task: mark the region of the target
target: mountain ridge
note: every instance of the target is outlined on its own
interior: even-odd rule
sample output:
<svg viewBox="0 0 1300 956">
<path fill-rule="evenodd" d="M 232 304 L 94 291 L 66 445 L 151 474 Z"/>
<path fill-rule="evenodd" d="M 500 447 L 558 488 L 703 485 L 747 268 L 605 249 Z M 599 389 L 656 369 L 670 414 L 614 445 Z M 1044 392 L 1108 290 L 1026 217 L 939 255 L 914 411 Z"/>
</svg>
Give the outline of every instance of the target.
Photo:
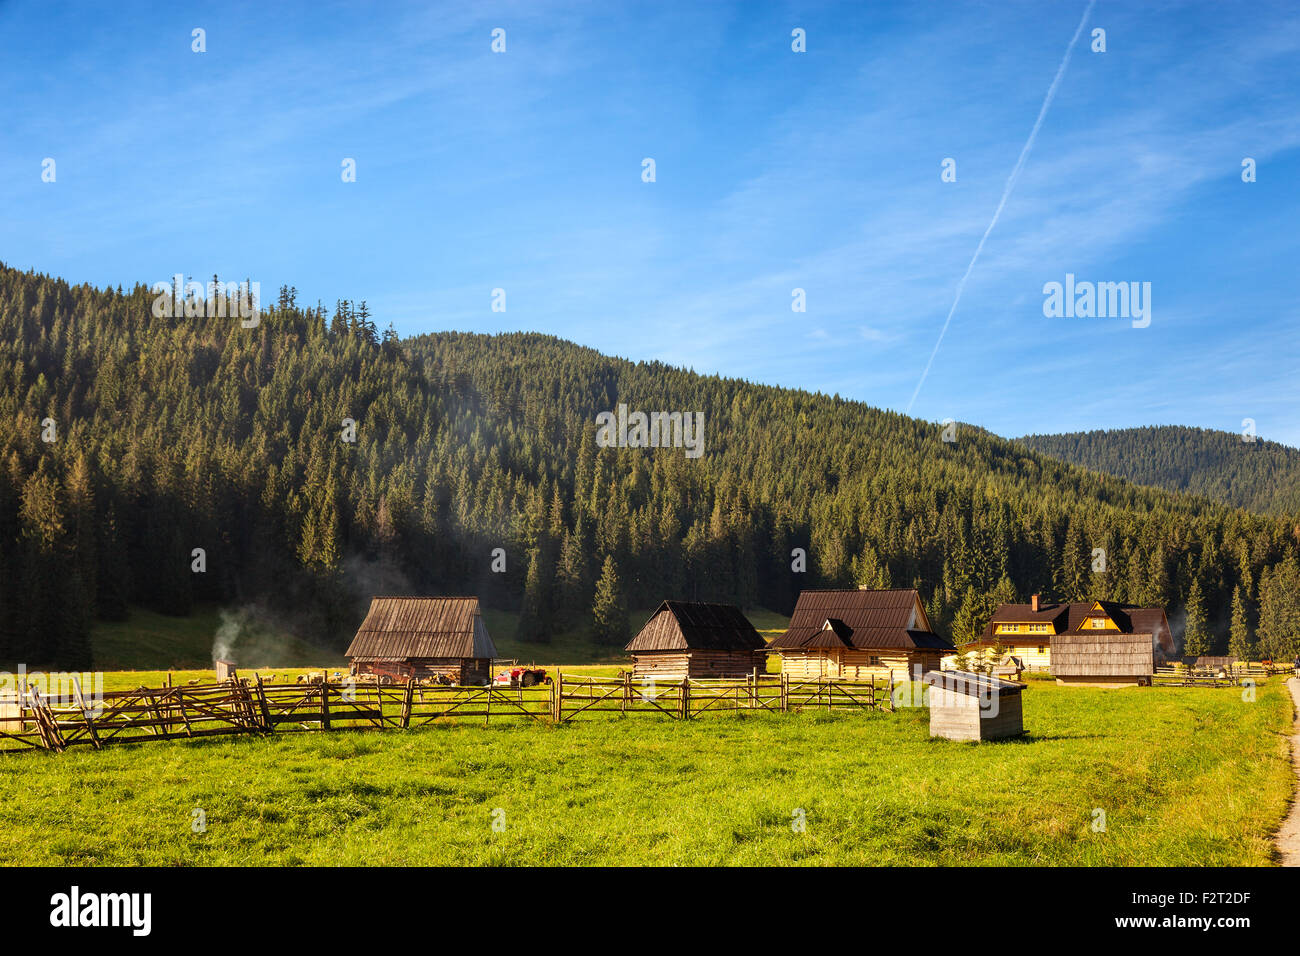
<svg viewBox="0 0 1300 956">
<path fill-rule="evenodd" d="M 487 605 L 519 611 L 519 639 L 539 642 L 581 620 L 597 641 L 616 646 L 628 637 L 627 607 L 655 606 L 663 597 L 718 601 L 788 613 L 799 590 L 816 587 L 917 586 L 937 627 L 959 639 L 978 633 L 994 603 L 1039 592 L 1063 599 L 1102 598 L 1175 608 L 1194 605 L 1192 636 L 1226 645 L 1233 594 L 1243 589 L 1254 621 L 1265 579 L 1300 558 L 1295 530 L 1284 520 L 1091 472 L 972 426 L 945 427 L 835 396 L 617 358 L 541 333 L 432 332 L 406 339 L 378 330 L 364 301 L 304 307 L 286 286 L 252 329 L 229 317 L 153 313 L 150 288 L 95 289 L 0 266 L 0 411 L 14 426 L 0 437 L 0 659 L 86 662 L 89 620 L 112 619 L 131 604 L 182 615 L 196 602 L 266 605 L 277 621 L 316 644 L 342 644 L 373 593 L 477 593 Z M 704 412 L 708 452 L 693 460 L 676 448 L 599 448 L 596 417 L 622 403 L 639 410 Z"/>
<path fill-rule="evenodd" d="M 1206 497 L 1236 507 L 1275 515 L 1300 513 L 1300 449 L 1260 438 L 1245 441 L 1242 434 L 1190 426 L 1166 425 L 1025 436 L 1013 440 L 1024 446 L 1081 467 L 1119 477 L 1141 485 Z"/>
</svg>

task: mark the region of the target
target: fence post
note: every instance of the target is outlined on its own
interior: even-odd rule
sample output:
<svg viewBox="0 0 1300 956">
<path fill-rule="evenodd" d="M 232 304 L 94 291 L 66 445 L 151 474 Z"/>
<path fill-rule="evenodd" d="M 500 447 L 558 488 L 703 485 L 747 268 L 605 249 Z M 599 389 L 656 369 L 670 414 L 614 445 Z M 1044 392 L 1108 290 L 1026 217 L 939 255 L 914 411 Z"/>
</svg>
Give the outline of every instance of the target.
<svg viewBox="0 0 1300 956">
<path fill-rule="evenodd" d="M 631 672 L 623 671 L 623 683 L 622 700 L 620 708 L 621 713 L 625 714 L 630 704 L 631 692 Z"/>
<path fill-rule="evenodd" d="M 94 749 L 99 750 L 103 747 L 96 731 L 89 709 L 86 705 L 78 678 L 73 674 L 72 681 L 77 705 L 81 712 Z"/>
<path fill-rule="evenodd" d="M 331 730 L 330 714 L 328 706 L 328 678 L 323 678 L 320 685 L 321 693 L 321 721 L 324 730 Z"/>
<path fill-rule="evenodd" d="M 414 679 L 412 675 L 407 679 L 400 721 L 400 726 L 404 729 L 409 727 L 410 718 L 413 705 L 414 685 Z M 377 681 L 376 685 L 377 693 L 379 690 L 379 685 Z M 382 696 L 380 706 L 382 715 Z"/>
<path fill-rule="evenodd" d="M 269 706 L 266 697 L 263 679 L 259 673 L 256 677 L 256 683 L 258 703 L 262 719 L 262 723 L 264 732 L 269 733 L 273 732 L 274 726 L 270 715 Z"/>
<path fill-rule="evenodd" d="M 47 741 L 47 748 L 61 753 L 66 749 L 66 745 L 52 712 L 42 698 L 38 689 L 33 685 L 30 692 L 33 709 L 37 725 L 42 737 Z"/>
<path fill-rule="evenodd" d="M 689 676 L 683 678 L 681 690 L 681 698 L 679 703 L 681 716 L 681 720 L 690 720 L 690 693 Z"/>
<path fill-rule="evenodd" d="M 783 669 L 779 676 L 779 712 L 788 712 L 788 675 Z"/>
</svg>

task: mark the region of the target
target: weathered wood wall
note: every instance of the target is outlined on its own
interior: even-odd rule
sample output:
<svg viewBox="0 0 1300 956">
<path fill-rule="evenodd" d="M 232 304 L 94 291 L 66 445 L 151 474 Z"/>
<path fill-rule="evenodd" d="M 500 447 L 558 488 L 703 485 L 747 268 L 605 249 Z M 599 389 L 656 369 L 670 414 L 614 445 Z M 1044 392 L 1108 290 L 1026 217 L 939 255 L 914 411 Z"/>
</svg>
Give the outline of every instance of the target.
<svg viewBox="0 0 1300 956">
<path fill-rule="evenodd" d="M 930 689 L 930 735 L 959 741 L 994 740 L 1018 736 L 1024 732 L 1020 694 L 1008 694 L 997 698 L 997 714 L 981 708 L 981 704 L 991 706 L 991 701 L 954 692 L 943 693 L 935 688 Z"/>
<path fill-rule="evenodd" d="M 356 662 L 357 675 L 380 675 L 403 681 L 411 677 L 417 678 L 447 676 L 458 684 L 475 684 L 487 682 L 490 678 L 490 662 L 485 659 L 450 658 L 405 661 Z"/>
<path fill-rule="evenodd" d="M 761 674 L 766 670 L 766 654 L 745 650 L 694 650 L 681 651 L 633 652 L 633 675 L 638 678 L 706 678 L 729 677 L 742 678 L 752 673 L 756 667 Z"/>
<path fill-rule="evenodd" d="M 799 679 L 823 677 L 850 680 L 864 680 L 893 677 L 896 682 L 911 680 L 919 667 L 920 673 L 939 668 L 942 655 L 939 651 L 922 650 L 910 651 L 885 650 L 879 651 L 840 649 L 816 649 L 807 651 L 781 651 L 782 672 Z M 880 663 L 871 663 L 874 657 Z"/>
</svg>

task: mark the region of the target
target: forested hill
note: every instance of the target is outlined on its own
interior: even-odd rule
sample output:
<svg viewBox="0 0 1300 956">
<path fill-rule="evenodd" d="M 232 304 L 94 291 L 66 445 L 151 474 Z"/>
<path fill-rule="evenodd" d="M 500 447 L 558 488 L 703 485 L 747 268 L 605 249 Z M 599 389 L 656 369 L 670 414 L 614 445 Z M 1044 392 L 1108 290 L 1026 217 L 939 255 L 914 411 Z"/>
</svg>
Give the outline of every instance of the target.
<svg viewBox="0 0 1300 956">
<path fill-rule="evenodd" d="M 1241 434 L 1179 426 L 1158 426 L 1138 428 L 1027 436 L 1017 440 L 1036 451 L 1141 484 L 1206 496 L 1235 506 L 1272 514 L 1300 514 L 1300 450 L 1261 439 L 1246 441 Z"/>
<path fill-rule="evenodd" d="M 102 290 L 0 268 L 0 569 L 0 660 L 85 666 L 91 617 L 120 618 L 130 603 L 184 615 L 196 599 L 258 606 L 315 641 L 343 642 L 357 625 L 370 594 L 382 593 L 480 594 L 489 605 L 521 608 L 521 636 L 543 641 L 558 622 L 588 621 L 597 640 L 622 641 L 627 625 L 621 607 L 647 607 L 664 597 L 725 601 L 789 611 L 800 588 L 869 584 L 919 587 L 939 629 L 967 639 L 981 627 L 992 603 L 1038 591 L 1068 599 L 1090 596 L 1170 606 L 1176 632 L 1183 604 L 1189 604 L 1188 645 L 1226 643 L 1234 594 L 1245 610 L 1242 638 L 1291 639 L 1277 599 L 1296 578 L 1297 537 L 1292 523 L 1097 475 L 971 428 L 947 442 L 938 426 L 840 399 L 616 359 L 543 335 L 431 334 L 407 341 L 378 332 L 364 304 L 304 305 L 286 288 L 253 329 L 232 318 L 154 317 L 150 289 Z M 692 459 L 681 449 L 599 448 L 595 417 L 621 401 L 633 410 L 704 412 L 704 454 Z M 1093 571 L 1096 549 L 1105 550 L 1105 572 Z"/>
</svg>

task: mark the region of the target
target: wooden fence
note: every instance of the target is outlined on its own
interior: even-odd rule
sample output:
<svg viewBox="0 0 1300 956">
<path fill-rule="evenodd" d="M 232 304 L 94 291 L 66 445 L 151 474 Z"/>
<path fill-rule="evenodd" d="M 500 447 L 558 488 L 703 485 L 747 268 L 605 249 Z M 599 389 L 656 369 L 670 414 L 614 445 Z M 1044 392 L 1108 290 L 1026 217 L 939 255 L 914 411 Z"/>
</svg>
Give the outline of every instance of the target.
<svg viewBox="0 0 1300 956">
<path fill-rule="evenodd" d="M 1154 669 L 1153 684 L 1157 686 L 1189 687 L 1194 686 L 1209 686 L 1213 687 L 1238 686 L 1246 679 L 1260 679 L 1280 675 L 1285 676 L 1293 673 L 1294 667 L 1291 663 L 1265 666 L 1257 662 L 1235 662 L 1229 667 L 1188 667 L 1175 664 L 1157 664 Z"/>
<path fill-rule="evenodd" d="M 675 719 L 691 719 L 708 712 L 751 710 L 782 712 L 816 709 L 837 710 L 846 708 L 892 710 L 892 679 L 861 682 L 825 679 L 793 679 L 786 675 L 753 675 L 740 679 L 685 679 L 674 681 L 634 680 L 629 674 L 619 678 L 564 677 L 561 673 L 554 684 L 552 719 L 559 723 L 584 714 L 604 712 L 660 714 Z"/>
<path fill-rule="evenodd" d="M 97 749 L 113 744 L 244 734 L 262 734 L 362 728 L 409 728 L 449 719 L 528 719 L 564 722 L 580 716 L 605 713 L 662 715 L 674 719 L 693 719 L 703 714 L 741 710 L 786 711 L 859 709 L 892 710 L 892 681 L 794 680 L 785 675 L 753 675 L 740 679 L 664 681 L 556 676 L 552 683 L 528 688 L 497 685 L 473 687 L 358 681 L 268 684 L 260 678 L 106 693 L 93 701 L 81 699 L 50 701 L 35 688 L 25 688 L 9 699 L 11 707 L 0 720 L 0 753 L 37 749 L 59 752 L 81 744 Z"/>
</svg>

